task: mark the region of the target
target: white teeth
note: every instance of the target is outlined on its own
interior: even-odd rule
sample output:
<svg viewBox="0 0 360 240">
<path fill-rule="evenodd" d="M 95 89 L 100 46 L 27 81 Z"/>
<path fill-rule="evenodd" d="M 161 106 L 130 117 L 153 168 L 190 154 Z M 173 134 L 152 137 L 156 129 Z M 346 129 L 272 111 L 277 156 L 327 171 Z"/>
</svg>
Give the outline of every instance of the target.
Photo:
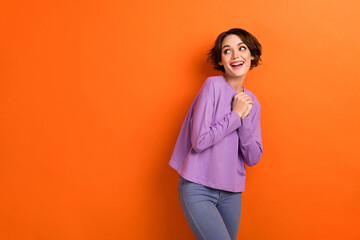
<svg viewBox="0 0 360 240">
<path fill-rule="evenodd" d="M 232 66 L 236 66 L 243 65 L 244 62 L 240 62 L 232 64 Z"/>
</svg>

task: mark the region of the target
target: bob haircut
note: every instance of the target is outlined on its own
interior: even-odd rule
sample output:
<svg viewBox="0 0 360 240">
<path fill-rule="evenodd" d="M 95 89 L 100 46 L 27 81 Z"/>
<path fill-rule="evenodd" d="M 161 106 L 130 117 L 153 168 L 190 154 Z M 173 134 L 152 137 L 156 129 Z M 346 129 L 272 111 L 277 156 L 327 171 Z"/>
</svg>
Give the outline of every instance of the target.
<svg viewBox="0 0 360 240">
<path fill-rule="evenodd" d="M 233 34 L 238 36 L 245 44 L 249 49 L 251 54 L 254 58 L 254 60 L 251 60 L 250 70 L 251 69 L 257 66 L 261 60 L 262 47 L 261 45 L 255 37 L 250 33 L 243 29 L 239 28 L 234 28 L 220 34 L 215 41 L 214 47 L 208 52 L 208 61 L 211 61 L 213 65 L 213 68 L 222 72 L 225 73 L 225 70 L 223 66 L 219 65 L 219 62 L 221 62 L 222 48 L 222 43 L 225 38 L 229 35 Z"/>
</svg>

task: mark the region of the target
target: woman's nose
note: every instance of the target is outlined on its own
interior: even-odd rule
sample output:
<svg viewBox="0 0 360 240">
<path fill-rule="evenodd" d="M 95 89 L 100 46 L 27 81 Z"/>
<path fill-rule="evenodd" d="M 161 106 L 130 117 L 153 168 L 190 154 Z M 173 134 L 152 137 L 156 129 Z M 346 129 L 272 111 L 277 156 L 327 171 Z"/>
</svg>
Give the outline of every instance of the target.
<svg viewBox="0 0 360 240">
<path fill-rule="evenodd" d="M 235 59 L 239 57 L 239 53 L 236 51 L 234 51 L 232 56 L 233 58 L 234 59 Z"/>
</svg>

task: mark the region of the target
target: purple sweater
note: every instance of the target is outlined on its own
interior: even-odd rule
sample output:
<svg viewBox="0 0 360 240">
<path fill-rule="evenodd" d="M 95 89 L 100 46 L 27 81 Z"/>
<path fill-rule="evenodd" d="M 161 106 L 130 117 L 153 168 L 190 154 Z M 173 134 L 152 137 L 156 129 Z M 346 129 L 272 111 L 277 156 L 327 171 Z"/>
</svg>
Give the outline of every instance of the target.
<svg viewBox="0 0 360 240">
<path fill-rule="evenodd" d="M 208 78 L 204 83 L 196 97 L 184 121 L 169 163 L 181 176 L 190 181 L 204 185 L 212 188 L 234 192 L 243 192 L 245 189 L 245 162 L 248 166 L 252 166 L 258 163 L 262 154 L 262 145 L 260 119 L 260 104 L 255 95 L 244 87 L 244 92 L 251 97 L 254 103 L 253 107 L 249 114 L 245 119 L 241 119 L 239 115 L 232 109 L 232 99 L 238 93 L 226 81 L 223 76 L 214 76 Z"/>
</svg>

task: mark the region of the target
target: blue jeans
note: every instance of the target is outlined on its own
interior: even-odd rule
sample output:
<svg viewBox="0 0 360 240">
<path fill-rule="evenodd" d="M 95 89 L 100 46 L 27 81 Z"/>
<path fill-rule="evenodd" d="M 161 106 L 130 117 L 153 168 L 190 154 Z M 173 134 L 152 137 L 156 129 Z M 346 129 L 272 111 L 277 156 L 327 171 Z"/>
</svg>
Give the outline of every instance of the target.
<svg viewBox="0 0 360 240">
<path fill-rule="evenodd" d="M 181 206 L 184 214 L 189 225 L 197 239 L 204 240 L 236 240 L 239 227 L 241 211 L 242 197 L 242 192 L 235 193 L 211 188 L 186 180 L 180 176 L 178 189 Z"/>
</svg>

